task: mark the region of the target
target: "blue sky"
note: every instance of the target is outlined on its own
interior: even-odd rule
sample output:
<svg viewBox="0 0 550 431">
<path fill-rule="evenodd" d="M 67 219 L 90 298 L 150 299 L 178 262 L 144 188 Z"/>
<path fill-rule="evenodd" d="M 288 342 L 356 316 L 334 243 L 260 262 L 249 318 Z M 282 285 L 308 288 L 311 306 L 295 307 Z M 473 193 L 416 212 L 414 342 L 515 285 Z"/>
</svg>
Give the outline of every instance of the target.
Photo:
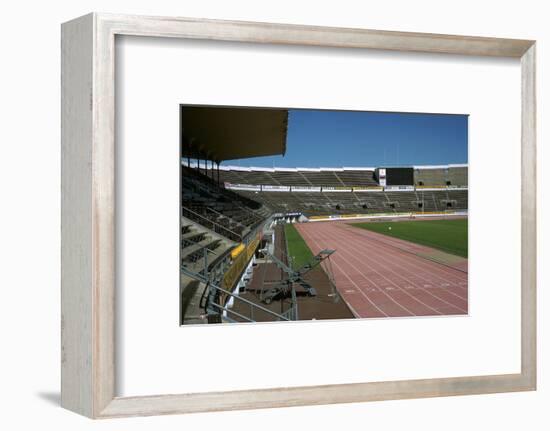
<svg viewBox="0 0 550 431">
<path fill-rule="evenodd" d="M 332 111 L 308 110 L 289 110 L 287 149 L 285 156 L 261 157 L 229 161 L 223 164 L 230 165 L 274 167 L 335 167 L 350 166 L 361 167 L 428 165 L 468 163 L 468 115 L 419 114 L 378 112 Z"/>
</svg>

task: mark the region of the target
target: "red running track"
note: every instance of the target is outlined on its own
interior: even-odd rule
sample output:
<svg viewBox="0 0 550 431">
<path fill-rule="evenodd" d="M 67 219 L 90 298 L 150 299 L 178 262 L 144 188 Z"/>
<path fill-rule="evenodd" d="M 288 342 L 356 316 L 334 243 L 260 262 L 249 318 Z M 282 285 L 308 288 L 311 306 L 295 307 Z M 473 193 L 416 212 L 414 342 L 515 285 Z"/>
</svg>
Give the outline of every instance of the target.
<svg viewBox="0 0 550 431">
<path fill-rule="evenodd" d="M 341 222 L 313 222 L 294 225 L 298 230 L 314 254 L 325 248 L 337 250 L 330 258 L 336 287 L 354 314 L 359 318 L 446 315 L 468 314 L 468 275 L 465 271 L 424 258 L 402 246 L 405 242 L 401 240 L 389 241 L 387 236 L 353 227 Z"/>
</svg>

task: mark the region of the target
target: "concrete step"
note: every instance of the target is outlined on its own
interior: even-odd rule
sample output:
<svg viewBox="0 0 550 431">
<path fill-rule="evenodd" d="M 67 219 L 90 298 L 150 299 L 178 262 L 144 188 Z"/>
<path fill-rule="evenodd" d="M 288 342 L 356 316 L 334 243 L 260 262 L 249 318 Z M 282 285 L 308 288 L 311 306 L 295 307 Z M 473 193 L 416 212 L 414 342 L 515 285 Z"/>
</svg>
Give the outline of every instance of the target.
<svg viewBox="0 0 550 431">
<path fill-rule="evenodd" d="M 186 247 L 181 250 L 181 259 L 184 260 L 193 254 L 198 252 L 205 248 L 210 248 L 216 244 L 220 243 L 221 241 L 220 239 L 216 239 L 208 237 L 195 244 Z"/>
</svg>

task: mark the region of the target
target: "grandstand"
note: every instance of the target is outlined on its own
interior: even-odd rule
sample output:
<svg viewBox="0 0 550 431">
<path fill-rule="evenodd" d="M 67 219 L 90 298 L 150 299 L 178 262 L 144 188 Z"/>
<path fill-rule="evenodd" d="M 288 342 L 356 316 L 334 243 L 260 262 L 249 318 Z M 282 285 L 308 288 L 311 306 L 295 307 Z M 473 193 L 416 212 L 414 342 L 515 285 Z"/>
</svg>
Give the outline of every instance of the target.
<svg viewBox="0 0 550 431">
<path fill-rule="evenodd" d="M 467 166 L 461 165 L 449 165 L 448 176 L 449 185 L 468 187 L 468 170 Z"/>
<path fill-rule="evenodd" d="M 286 148 L 287 110 L 241 109 L 181 106 L 181 207 L 180 257 L 181 263 L 180 324 L 288 320 L 318 318 L 350 317 L 354 315 L 336 292 L 327 266 L 320 270 L 319 264 L 329 265 L 331 252 L 324 249 L 302 268 L 293 268 L 287 256 L 286 243 L 280 224 L 289 220 L 303 221 L 352 217 L 419 216 L 430 214 L 463 214 L 468 208 L 468 165 L 391 167 L 293 168 L 276 168 L 232 166 L 223 161 L 284 153 Z M 263 145 L 255 145 L 260 137 Z"/>
<path fill-rule="evenodd" d="M 227 236 L 230 240 L 240 241 L 259 224 L 265 219 L 267 208 L 262 208 L 258 202 L 240 195 L 228 189 L 222 188 L 214 181 L 206 176 L 191 169 L 182 167 L 182 191 L 181 196 L 182 216 L 206 225 L 217 233 Z"/>
<path fill-rule="evenodd" d="M 444 166 L 419 166 L 414 168 L 415 180 L 415 185 L 420 187 L 441 186 L 448 186 L 467 187 L 468 183 L 468 173 L 466 165 L 448 165 Z"/>
<path fill-rule="evenodd" d="M 459 190 L 445 189 L 441 191 L 428 190 L 393 192 L 367 193 L 341 192 L 337 193 L 325 192 L 290 192 L 285 194 L 281 193 L 250 191 L 240 190 L 238 193 L 251 199 L 255 199 L 266 207 L 278 212 L 299 212 L 307 216 L 346 214 L 366 214 L 388 212 L 396 213 L 405 212 L 421 212 L 453 210 L 467 210 L 467 190 Z"/>
<path fill-rule="evenodd" d="M 386 212 L 398 213 L 403 212 L 426 212 L 456 210 L 467 210 L 467 166 L 450 166 L 432 166 L 414 167 L 414 185 L 392 186 L 382 187 L 375 179 L 373 168 L 302 169 L 298 168 L 264 168 L 224 166 L 220 168 L 220 178 L 224 180 L 225 187 L 252 201 L 258 202 L 265 209 L 282 213 L 291 212 L 299 212 L 307 216 L 350 214 L 368 214 Z M 240 183 L 231 183 L 230 179 Z"/>
<path fill-rule="evenodd" d="M 265 185 L 308 187 L 315 186 L 337 187 L 368 186 L 377 186 L 378 184 L 374 178 L 374 168 L 320 168 L 316 169 L 310 168 L 269 168 L 251 167 L 247 168 L 235 166 L 220 166 L 220 175 L 221 181 L 232 184 Z"/>
</svg>

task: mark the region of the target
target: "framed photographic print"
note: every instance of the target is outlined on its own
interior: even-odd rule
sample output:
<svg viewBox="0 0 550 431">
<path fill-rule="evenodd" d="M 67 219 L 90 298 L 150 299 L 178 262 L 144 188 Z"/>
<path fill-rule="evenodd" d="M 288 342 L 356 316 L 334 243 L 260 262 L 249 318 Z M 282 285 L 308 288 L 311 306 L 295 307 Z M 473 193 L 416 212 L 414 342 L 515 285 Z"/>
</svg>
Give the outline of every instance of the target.
<svg viewBox="0 0 550 431">
<path fill-rule="evenodd" d="M 536 388 L 536 265 L 535 41 L 177 18 L 141 17 L 92 13 L 62 25 L 62 405 L 85 416 L 100 418 L 532 390 Z"/>
<path fill-rule="evenodd" d="M 251 322 L 357 318 L 468 315 L 468 231 L 467 115 L 417 114 L 297 109 L 194 106 L 181 106 L 181 262 L 181 324 Z M 353 161 L 369 160 L 378 167 L 352 167 Z M 296 166 L 270 167 L 275 163 L 290 163 Z M 340 159 L 344 166 L 329 166 Z M 450 157 L 455 164 L 425 164 L 448 162 Z M 223 164 L 229 160 L 236 160 L 237 165 Z M 252 162 L 263 166 L 240 166 Z"/>
</svg>

